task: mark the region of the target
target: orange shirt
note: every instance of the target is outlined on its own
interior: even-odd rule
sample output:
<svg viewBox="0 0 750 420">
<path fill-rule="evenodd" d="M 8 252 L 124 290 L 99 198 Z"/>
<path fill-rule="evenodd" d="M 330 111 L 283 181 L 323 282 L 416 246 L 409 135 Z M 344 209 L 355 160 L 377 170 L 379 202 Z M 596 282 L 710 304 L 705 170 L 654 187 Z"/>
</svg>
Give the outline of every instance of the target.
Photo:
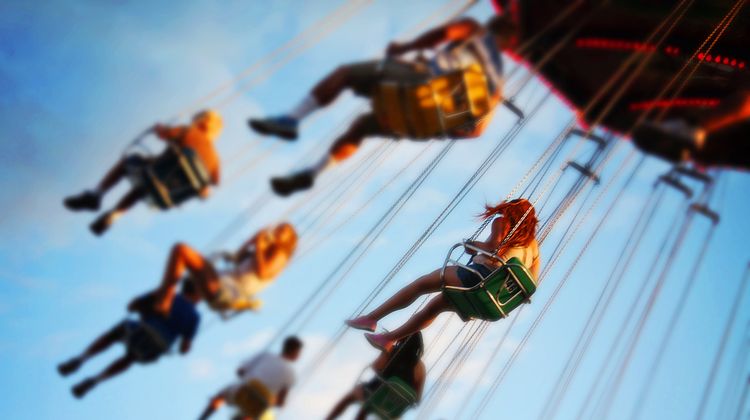
<svg viewBox="0 0 750 420">
<path fill-rule="evenodd" d="M 193 126 L 178 126 L 174 127 L 162 126 L 158 126 L 155 130 L 156 135 L 160 138 L 165 140 L 172 141 L 183 147 L 188 147 L 195 151 L 200 158 L 210 177 L 212 184 L 217 185 L 220 179 L 220 161 L 219 156 L 213 144 L 213 139 L 208 137 L 205 132 Z"/>
</svg>

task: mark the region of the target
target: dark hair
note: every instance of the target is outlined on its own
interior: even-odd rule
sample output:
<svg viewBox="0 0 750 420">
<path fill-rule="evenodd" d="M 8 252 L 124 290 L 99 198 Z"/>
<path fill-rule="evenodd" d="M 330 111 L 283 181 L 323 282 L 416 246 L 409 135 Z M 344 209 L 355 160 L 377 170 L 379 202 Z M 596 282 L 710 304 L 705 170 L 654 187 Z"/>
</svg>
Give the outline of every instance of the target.
<svg viewBox="0 0 750 420">
<path fill-rule="evenodd" d="M 421 332 L 417 332 L 397 342 L 390 351 L 390 357 L 387 365 L 381 375 L 386 378 L 398 372 L 411 372 L 420 360 L 424 352 L 424 346 Z"/>
<path fill-rule="evenodd" d="M 491 32 L 497 36 L 502 36 L 506 38 L 510 38 L 516 36 L 518 32 L 518 27 L 514 21 L 508 16 L 504 15 L 496 15 L 489 19 L 485 26 L 487 30 Z"/>
<path fill-rule="evenodd" d="M 290 336 L 285 339 L 283 344 L 282 351 L 283 354 L 289 354 L 295 352 L 299 350 L 303 347 L 303 343 L 298 337 L 294 336 Z"/>
</svg>

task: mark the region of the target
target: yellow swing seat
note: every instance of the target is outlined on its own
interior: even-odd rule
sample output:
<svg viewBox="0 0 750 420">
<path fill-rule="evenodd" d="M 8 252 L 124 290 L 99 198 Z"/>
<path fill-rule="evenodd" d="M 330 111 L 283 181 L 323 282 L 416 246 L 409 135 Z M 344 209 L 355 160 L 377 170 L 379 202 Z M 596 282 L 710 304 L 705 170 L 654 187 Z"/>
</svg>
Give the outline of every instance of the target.
<svg viewBox="0 0 750 420">
<path fill-rule="evenodd" d="M 253 418 L 257 418 L 270 408 L 273 396 L 268 388 L 258 380 L 251 380 L 240 387 L 236 392 L 234 399 L 234 404 L 243 416 Z"/>
<path fill-rule="evenodd" d="M 495 99 L 490 92 L 488 81 L 480 65 L 473 64 L 465 68 L 434 77 L 422 83 L 405 83 L 383 82 L 376 88 L 372 98 L 372 109 L 381 127 L 397 136 L 419 139 L 427 139 L 451 136 L 461 132 L 473 132 L 480 120 L 491 112 Z"/>
</svg>

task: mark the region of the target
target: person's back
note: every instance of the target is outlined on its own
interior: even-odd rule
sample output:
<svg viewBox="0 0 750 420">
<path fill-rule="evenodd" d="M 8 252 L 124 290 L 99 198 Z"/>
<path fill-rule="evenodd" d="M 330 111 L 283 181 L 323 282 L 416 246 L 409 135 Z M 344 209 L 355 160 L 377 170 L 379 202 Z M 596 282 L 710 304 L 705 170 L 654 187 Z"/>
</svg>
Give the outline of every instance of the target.
<svg viewBox="0 0 750 420">
<path fill-rule="evenodd" d="M 264 352 L 256 356 L 246 363 L 241 368 L 241 381 L 247 383 L 253 380 L 259 380 L 268 390 L 274 396 L 284 389 L 288 389 L 294 384 L 295 378 L 294 371 L 290 362 L 279 355 L 268 352 Z"/>
</svg>

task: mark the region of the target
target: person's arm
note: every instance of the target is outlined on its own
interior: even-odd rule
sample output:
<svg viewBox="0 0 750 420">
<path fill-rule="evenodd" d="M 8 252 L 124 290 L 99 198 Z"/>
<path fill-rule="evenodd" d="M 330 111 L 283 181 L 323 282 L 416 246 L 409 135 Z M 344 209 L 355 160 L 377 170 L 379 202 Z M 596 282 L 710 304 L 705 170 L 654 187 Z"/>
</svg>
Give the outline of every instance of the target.
<svg viewBox="0 0 750 420">
<path fill-rule="evenodd" d="M 538 282 L 539 278 L 540 270 L 540 260 L 541 260 L 538 247 L 538 245 L 535 241 L 534 246 L 534 251 L 535 255 L 533 261 L 532 266 L 530 269 L 531 273 L 534 278 L 534 280 Z"/>
<path fill-rule="evenodd" d="M 181 137 L 184 132 L 185 127 L 181 126 L 171 126 L 160 124 L 156 124 L 153 129 L 154 134 L 161 140 L 169 141 L 173 141 Z"/>
<path fill-rule="evenodd" d="M 374 371 L 378 373 L 382 372 L 387 366 L 389 361 L 389 355 L 387 352 L 383 351 L 384 352 L 381 352 L 377 359 L 371 364 L 371 366 Z"/>
<path fill-rule="evenodd" d="M 257 362 L 258 364 L 258 360 L 261 355 L 255 355 L 249 360 L 244 363 L 238 368 L 236 372 L 238 377 L 242 378 L 243 377 L 247 374 L 249 369 L 253 367 Z"/>
<path fill-rule="evenodd" d="M 275 406 L 279 407 L 283 407 L 285 401 L 288 394 L 288 388 L 284 386 L 278 393 L 276 397 Z"/>
<path fill-rule="evenodd" d="M 472 36 L 481 29 L 481 25 L 473 19 L 469 18 L 464 18 L 434 28 L 424 33 L 411 41 L 402 43 L 394 42 L 388 45 L 387 55 L 391 56 L 396 55 L 400 55 L 411 51 L 434 48 L 445 42 L 464 40 Z"/>
<path fill-rule="evenodd" d="M 505 226 L 505 218 L 498 217 L 493 220 L 491 227 L 491 231 L 486 241 L 469 241 L 468 243 L 476 247 L 492 253 L 497 249 L 504 238 L 501 237 Z M 467 248 L 467 254 L 475 255 L 476 251 Z"/>
<path fill-rule="evenodd" d="M 417 397 L 417 401 L 421 400 L 426 379 L 426 369 L 424 363 L 420 361 L 415 367 L 414 370 L 415 386 L 415 390 Z"/>
</svg>

